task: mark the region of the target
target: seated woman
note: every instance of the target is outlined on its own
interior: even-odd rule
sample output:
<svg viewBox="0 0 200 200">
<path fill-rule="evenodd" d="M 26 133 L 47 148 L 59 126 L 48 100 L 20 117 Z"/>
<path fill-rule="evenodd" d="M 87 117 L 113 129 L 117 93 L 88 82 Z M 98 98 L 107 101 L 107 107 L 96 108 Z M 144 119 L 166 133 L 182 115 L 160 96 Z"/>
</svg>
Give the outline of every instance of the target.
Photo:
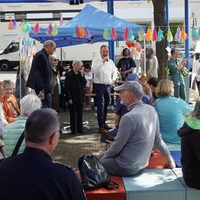
<svg viewBox="0 0 200 200">
<path fill-rule="evenodd" d="M 187 185 L 194 188 L 200 189 L 200 175 L 199 171 L 200 167 L 200 138 L 200 99 L 198 99 L 195 106 L 194 110 L 189 116 L 183 126 L 183 127 L 178 130 L 178 134 L 181 138 L 181 161 L 182 165 L 183 177 Z"/>
<path fill-rule="evenodd" d="M 6 126 L 3 131 L 3 140 L 5 144 L 5 151 L 6 157 L 11 156 L 17 143 L 19 139 L 19 138 L 24 130 L 26 121 L 29 115 L 34 111 L 41 108 L 42 105 L 41 100 L 35 95 L 31 94 L 23 97 L 20 102 L 21 113 L 20 117 L 18 117 L 16 121 Z M 25 146 L 24 141 L 19 149 L 18 153 L 22 153 L 24 149 Z"/>
<path fill-rule="evenodd" d="M 155 105 L 159 118 L 160 126 L 160 132 L 164 141 L 167 142 L 180 144 L 180 138 L 177 134 L 177 130 L 181 127 L 182 127 L 185 120 L 185 115 L 193 111 L 193 107 L 189 105 L 183 100 L 179 98 L 174 97 L 174 86 L 173 81 L 165 79 L 159 81 L 156 92 L 159 98 L 156 100 Z"/>
<path fill-rule="evenodd" d="M 7 120 L 6 120 L 2 106 L 1 102 L 0 104 L 0 119 L 1 123 L 3 126 L 4 127 L 8 124 Z M 0 81 L 0 101 L 3 97 L 3 83 L 4 82 Z"/>
<path fill-rule="evenodd" d="M 3 89 L 4 91 L 3 96 L 0 100 L 0 102 L 2 106 L 4 113 L 5 116 L 8 123 L 14 122 L 16 119 L 20 114 L 20 110 L 16 99 L 14 95 L 13 96 L 14 84 L 12 81 L 8 80 L 4 80 L 3 83 Z"/>
</svg>

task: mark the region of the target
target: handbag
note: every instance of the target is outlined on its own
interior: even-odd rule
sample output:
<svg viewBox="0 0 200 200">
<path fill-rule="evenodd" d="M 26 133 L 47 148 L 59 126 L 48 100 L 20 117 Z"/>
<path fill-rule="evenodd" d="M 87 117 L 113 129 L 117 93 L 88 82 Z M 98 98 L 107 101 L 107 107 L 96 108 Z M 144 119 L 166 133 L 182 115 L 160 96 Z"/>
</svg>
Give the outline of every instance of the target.
<svg viewBox="0 0 200 200">
<path fill-rule="evenodd" d="M 88 154 L 89 155 L 84 155 L 78 159 L 78 166 L 80 173 L 80 174 L 82 181 L 82 185 L 85 190 L 89 190 L 98 188 L 103 187 L 107 189 L 115 189 L 119 188 L 119 185 L 110 179 L 110 178 L 104 167 L 101 163 L 94 155 Z"/>
</svg>

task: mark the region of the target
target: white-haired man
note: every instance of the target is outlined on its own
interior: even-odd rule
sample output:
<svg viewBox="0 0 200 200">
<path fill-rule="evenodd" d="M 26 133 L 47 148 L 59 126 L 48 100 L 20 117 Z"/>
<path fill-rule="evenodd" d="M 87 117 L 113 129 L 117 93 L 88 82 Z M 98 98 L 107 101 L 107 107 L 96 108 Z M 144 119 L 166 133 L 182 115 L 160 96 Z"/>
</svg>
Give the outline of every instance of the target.
<svg viewBox="0 0 200 200">
<path fill-rule="evenodd" d="M 56 46 L 55 42 L 51 40 L 48 40 L 44 42 L 43 48 L 41 51 L 37 52 L 33 59 L 33 60 L 30 73 L 28 78 L 27 87 L 29 87 L 35 90 L 36 94 L 41 98 L 43 105 L 43 107 L 47 108 L 51 108 L 52 106 L 52 99 L 51 95 L 53 88 L 52 71 L 51 66 L 49 60 L 49 55 L 53 54 L 56 50 Z"/>
<path fill-rule="evenodd" d="M 159 122 L 158 116 L 154 108 L 151 106 L 143 103 L 141 100 L 143 96 L 143 90 L 141 85 L 136 81 L 128 81 L 122 85 L 115 88 L 115 90 L 120 92 L 121 103 L 128 107 L 129 112 L 124 115 L 120 120 L 119 127 L 116 138 L 108 150 L 100 155 L 100 160 L 106 169 L 109 174 L 120 176 L 130 176 L 138 173 L 147 166 L 154 144 L 156 145 L 161 152 L 168 160 L 169 167 L 174 168 L 175 164 L 167 148 L 160 135 Z"/>
</svg>

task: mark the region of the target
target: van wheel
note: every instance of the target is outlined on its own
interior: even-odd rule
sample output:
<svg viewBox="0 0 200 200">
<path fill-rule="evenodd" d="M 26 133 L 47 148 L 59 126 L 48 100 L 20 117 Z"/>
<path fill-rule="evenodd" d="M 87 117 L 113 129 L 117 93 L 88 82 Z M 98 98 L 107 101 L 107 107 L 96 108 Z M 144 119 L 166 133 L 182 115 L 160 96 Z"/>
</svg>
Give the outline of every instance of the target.
<svg viewBox="0 0 200 200">
<path fill-rule="evenodd" d="M 9 71 L 11 68 L 11 67 L 8 61 L 4 61 L 0 63 L 1 70 L 5 71 Z"/>
</svg>

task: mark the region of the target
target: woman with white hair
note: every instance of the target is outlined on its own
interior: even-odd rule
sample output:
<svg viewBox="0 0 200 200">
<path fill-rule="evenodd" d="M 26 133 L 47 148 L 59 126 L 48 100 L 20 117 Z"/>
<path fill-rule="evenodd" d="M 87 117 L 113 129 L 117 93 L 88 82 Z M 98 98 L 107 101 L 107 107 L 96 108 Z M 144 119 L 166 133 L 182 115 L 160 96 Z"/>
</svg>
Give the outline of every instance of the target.
<svg viewBox="0 0 200 200">
<path fill-rule="evenodd" d="M 42 104 L 40 99 L 35 95 L 31 94 L 25 96 L 20 100 L 20 104 L 21 114 L 17 119 L 16 121 L 6 126 L 3 131 L 3 139 L 5 146 L 5 155 L 6 157 L 11 156 L 18 141 L 21 135 L 24 130 L 26 121 L 29 115 L 34 111 L 41 108 Z M 25 145 L 24 140 L 20 147 L 18 153 L 22 153 L 25 147 Z"/>
<path fill-rule="evenodd" d="M 67 73 L 66 74 L 64 88 L 64 93 L 66 94 L 66 98 L 69 106 L 70 114 L 70 124 L 71 134 L 73 134 L 76 132 L 76 128 L 79 133 L 83 133 L 82 120 L 82 115 L 84 96 L 84 88 L 87 82 L 84 76 L 84 71 L 82 68 L 82 61 L 78 59 L 75 59 L 72 64 L 73 68 Z"/>
</svg>

